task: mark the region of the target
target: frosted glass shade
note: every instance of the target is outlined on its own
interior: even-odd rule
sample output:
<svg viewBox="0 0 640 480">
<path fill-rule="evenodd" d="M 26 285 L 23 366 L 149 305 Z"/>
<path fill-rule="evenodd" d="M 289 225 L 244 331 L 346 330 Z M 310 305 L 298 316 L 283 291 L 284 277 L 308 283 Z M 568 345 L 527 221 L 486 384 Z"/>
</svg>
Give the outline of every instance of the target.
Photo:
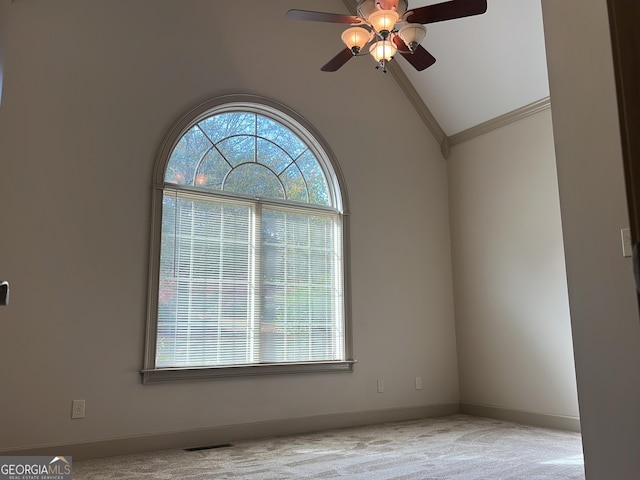
<svg viewBox="0 0 640 480">
<path fill-rule="evenodd" d="M 344 31 L 341 37 L 345 45 L 355 54 L 359 53 L 362 48 L 367 44 L 372 34 L 367 29 L 360 27 L 351 27 Z"/>
<path fill-rule="evenodd" d="M 411 24 L 411 23 L 403 26 L 398 32 L 398 34 L 411 51 L 414 51 L 424 38 L 426 34 L 426 27 L 420 24 Z"/>
<path fill-rule="evenodd" d="M 380 33 L 383 32 L 389 32 L 393 30 L 395 25 L 398 20 L 399 16 L 395 11 L 389 10 L 380 10 L 371 14 L 368 19 L 371 24 L 376 31 Z"/>
<path fill-rule="evenodd" d="M 371 45 L 370 50 L 370 54 L 374 57 L 377 62 L 386 61 L 390 61 L 396 53 L 397 50 L 393 44 L 389 41 L 385 40 L 386 41 L 379 41 Z"/>
</svg>

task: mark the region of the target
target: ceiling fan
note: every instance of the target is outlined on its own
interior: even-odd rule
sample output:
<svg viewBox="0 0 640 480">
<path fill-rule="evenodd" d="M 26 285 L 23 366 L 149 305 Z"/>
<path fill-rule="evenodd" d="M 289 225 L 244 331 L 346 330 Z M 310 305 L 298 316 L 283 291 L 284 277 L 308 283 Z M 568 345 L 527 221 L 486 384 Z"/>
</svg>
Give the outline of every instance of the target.
<svg viewBox="0 0 640 480">
<path fill-rule="evenodd" d="M 487 0 L 453 0 L 408 10 L 408 0 L 357 0 L 357 16 L 294 9 L 287 12 L 286 17 L 293 19 L 354 25 L 344 31 L 341 37 L 347 48 L 339 53 L 322 67 L 321 71 L 332 72 L 336 71 L 354 57 L 367 54 L 366 47 L 377 63 L 376 67 L 386 73 L 388 64 L 398 52 L 417 70 L 421 71 L 433 65 L 436 60 L 420 43 L 426 35 L 426 24 L 482 14 L 487 10 Z"/>
</svg>

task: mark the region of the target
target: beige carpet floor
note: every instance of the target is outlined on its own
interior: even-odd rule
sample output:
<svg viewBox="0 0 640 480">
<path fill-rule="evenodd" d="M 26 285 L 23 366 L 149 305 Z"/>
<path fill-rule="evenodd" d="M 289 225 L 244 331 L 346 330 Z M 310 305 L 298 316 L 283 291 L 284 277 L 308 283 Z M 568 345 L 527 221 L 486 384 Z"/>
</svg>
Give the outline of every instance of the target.
<svg viewBox="0 0 640 480">
<path fill-rule="evenodd" d="M 232 446 L 195 451 L 173 450 L 74 462 L 74 480 L 147 479 L 211 480 L 230 479 L 265 480 L 297 479 L 410 480 L 449 480 L 547 480 L 584 479 L 581 438 L 579 433 L 539 428 L 491 419 L 460 415 L 448 417 L 391 423 L 248 441 L 234 442 Z"/>
</svg>

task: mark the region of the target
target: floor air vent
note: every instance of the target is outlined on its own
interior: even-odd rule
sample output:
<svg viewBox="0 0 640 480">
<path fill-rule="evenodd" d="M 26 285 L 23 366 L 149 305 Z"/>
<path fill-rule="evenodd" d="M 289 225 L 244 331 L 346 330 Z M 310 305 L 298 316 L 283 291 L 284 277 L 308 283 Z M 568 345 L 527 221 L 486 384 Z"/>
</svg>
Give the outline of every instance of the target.
<svg viewBox="0 0 640 480">
<path fill-rule="evenodd" d="M 204 446 L 188 448 L 184 449 L 184 451 L 188 451 L 189 452 L 205 450 L 231 447 L 234 445 L 229 443 L 225 443 L 223 444 L 219 444 L 208 446 Z"/>
</svg>

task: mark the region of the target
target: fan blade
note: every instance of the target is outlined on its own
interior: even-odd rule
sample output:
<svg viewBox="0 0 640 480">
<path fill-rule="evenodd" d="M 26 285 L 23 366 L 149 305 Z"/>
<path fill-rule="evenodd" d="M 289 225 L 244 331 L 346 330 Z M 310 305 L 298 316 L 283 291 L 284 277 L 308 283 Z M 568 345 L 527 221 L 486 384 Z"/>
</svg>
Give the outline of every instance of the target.
<svg viewBox="0 0 640 480">
<path fill-rule="evenodd" d="M 481 14 L 485 13 L 487 9 L 487 0 L 452 0 L 447 2 L 416 8 L 407 12 L 408 16 L 406 18 L 407 22 L 425 24 L 432 23 Z"/>
<path fill-rule="evenodd" d="M 400 52 L 403 57 L 418 71 L 422 71 L 431 66 L 436 62 L 436 59 L 423 47 L 420 44 L 413 53 L 406 53 Z"/>
<path fill-rule="evenodd" d="M 421 71 L 429 67 L 435 63 L 436 59 L 423 47 L 420 44 L 413 53 L 410 52 L 408 47 L 404 41 L 397 35 L 394 35 L 393 41 L 397 48 L 399 53 L 418 71 Z"/>
<path fill-rule="evenodd" d="M 347 48 L 343 50 L 328 62 L 321 68 L 321 71 L 330 72 L 335 72 L 350 60 L 354 56 L 350 49 Z"/>
<path fill-rule="evenodd" d="M 286 13 L 286 17 L 291 19 L 298 20 L 313 21 L 346 24 L 360 24 L 364 22 L 360 17 L 321 12 L 291 9 Z"/>
</svg>

